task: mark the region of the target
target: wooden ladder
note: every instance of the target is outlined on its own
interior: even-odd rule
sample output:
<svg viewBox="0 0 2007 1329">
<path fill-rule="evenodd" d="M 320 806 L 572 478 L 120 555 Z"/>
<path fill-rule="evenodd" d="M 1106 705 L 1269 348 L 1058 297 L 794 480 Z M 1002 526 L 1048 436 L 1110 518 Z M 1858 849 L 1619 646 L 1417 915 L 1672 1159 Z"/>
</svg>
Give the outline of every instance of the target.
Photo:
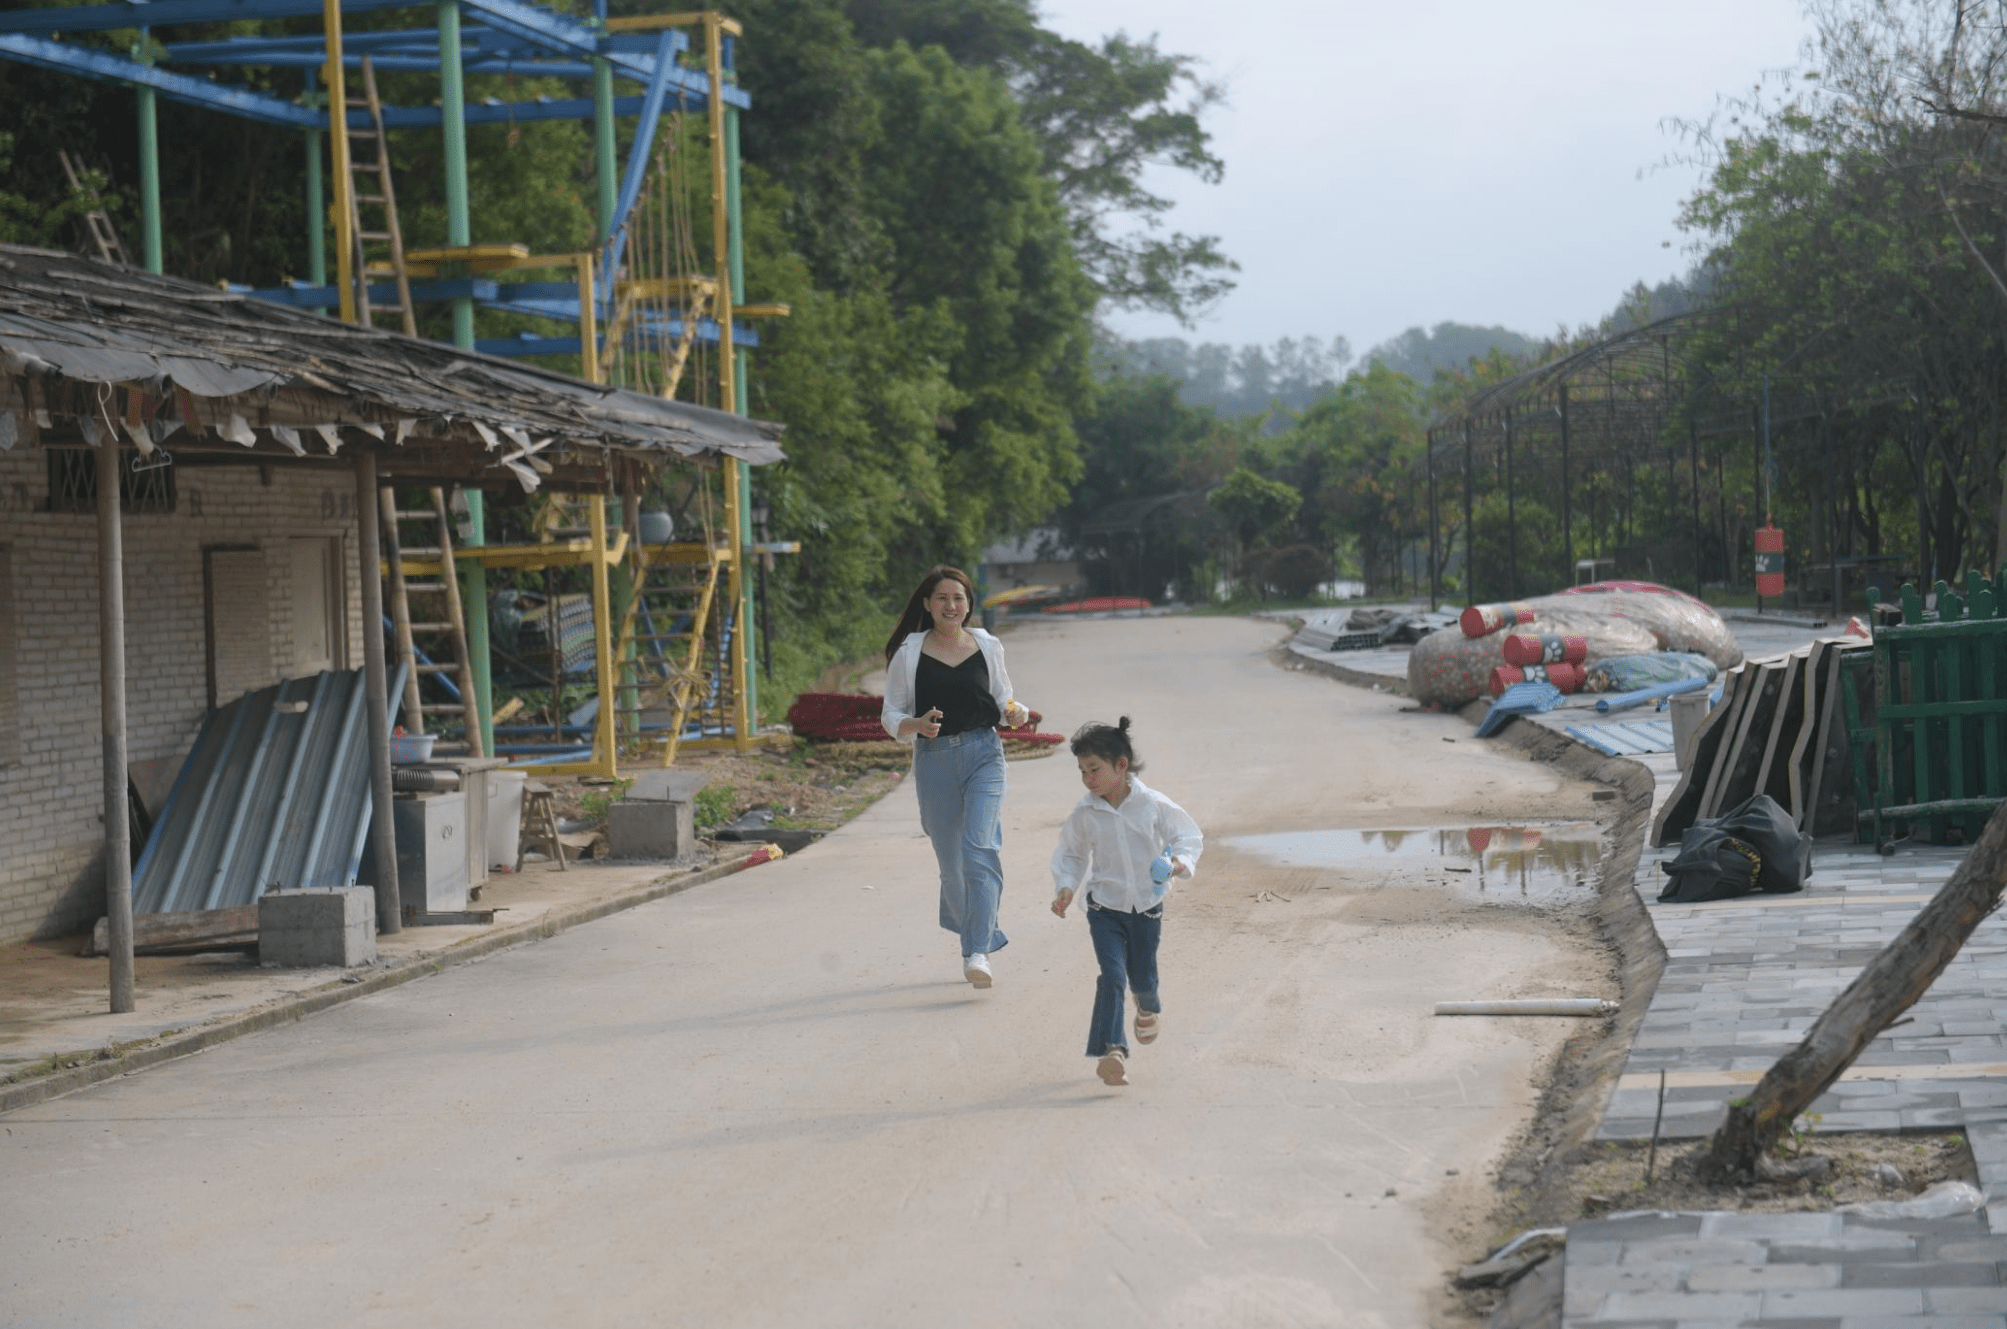
<svg viewBox="0 0 2007 1329">
<path fill-rule="evenodd" d="M 368 110 L 372 129 L 348 129 L 349 159 L 344 165 L 350 173 L 350 219 L 353 242 L 358 321 L 373 328 L 377 314 L 398 314 L 400 331 L 412 337 L 418 334 L 392 176 L 389 149 L 371 57 L 361 59 L 363 98 L 348 98 L 347 107 Z M 369 296 L 370 276 L 392 276 L 397 292 L 397 303 L 372 306 Z M 372 267 L 365 257 L 367 244 L 388 245 L 389 259 Z M 380 209 L 381 229 L 366 230 L 361 213 L 365 205 Z M 358 144 L 373 144 L 372 154 L 365 159 L 356 154 Z M 374 178 L 374 193 L 365 188 L 366 178 Z"/>
<path fill-rule="evenodd" d="M 96 190 L 86 187 L 81 170 L 66 150 L 58 149 L 59 160 L 72 193 L 87 199 L 91 206 L 84 216 L 86 228 L 102 260 L 130 267 L 130 261 Z"/>
<path fill-rule="evenodd" d="M 474 690 L 454 556 L 450 512 L 444 489 L 430 488 L 431 508 L 398 509 L 395 492 L 386 486 L 380 492 L 389 584 L 386 600 L 390 607 L 399 659 L 406 665 L 402 724 L 408 733 L 438 732 L 433 716 L 459 716 L 467 756 L 485 756 L 480 727 L 473 704 Z M 449 675 L 459 700 L 428 700 L 422 681 Z M 423 525 L 431 544 L 406 546 L 401 538 L 400 525 Z M 438 571 L 421 582 L 406 577 L 405 559 Z M 424 618 L 415 618 L 411 608 L 415 596 L 430 608 Z"/>
</svg>

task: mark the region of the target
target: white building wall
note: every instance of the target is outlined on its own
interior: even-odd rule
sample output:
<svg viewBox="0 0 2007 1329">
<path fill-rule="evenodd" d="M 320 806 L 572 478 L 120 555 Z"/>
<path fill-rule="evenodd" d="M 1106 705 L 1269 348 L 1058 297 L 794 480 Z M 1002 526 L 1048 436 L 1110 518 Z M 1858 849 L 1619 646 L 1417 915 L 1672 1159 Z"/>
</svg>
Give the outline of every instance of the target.
<svg viewBox="0 0 2007 1329">
<path fill-rule="evenodd" d="M 12 753 L 0 746 L 0 942 L 63 934 L 89 927 L 102 913 L 102 784 L 96 515 L 42 512 L 47 500 L 46 456 L 39 446 L 0 451 L 0 543 L 11 571 L 12 615 L 0 625 L 0 652 L 11 651 L 18 730 Z M 294 535 L 341 539 L 346 666 L 360 665 L 360 596 L 355 563 L 354 484 L 347 470 L 271 467 L 181 467 L 176 474 L 177 506 L 171 514 L 124 513 L 128 762 L 181 761 L 209 707 L 203 549 L 210 546 L 255 546 L 263 550 L 274 682 L 292 660 L 294 569 L 285 544 Z"/>
</svg>

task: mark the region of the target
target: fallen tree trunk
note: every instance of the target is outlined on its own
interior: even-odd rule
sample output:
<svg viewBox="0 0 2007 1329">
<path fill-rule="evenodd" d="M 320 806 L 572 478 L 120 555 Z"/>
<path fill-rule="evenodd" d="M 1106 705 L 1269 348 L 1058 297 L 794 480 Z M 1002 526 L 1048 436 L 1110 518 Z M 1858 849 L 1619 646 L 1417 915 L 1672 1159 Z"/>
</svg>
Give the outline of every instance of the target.
<svg viewBox="0 0 2007 1329">
<path fill-rule="evenodd" d="M 1715 1180 L 1747 1181 L 1756 1175 L 1759 1159 L 1768 1153 L 1799 1116 L 1851 1065 L 1865 1047 L 1926 992 L 1983 919 L 1998 906 L 2007 887 L 2007 804 L 1996 810 L 1951 877 L 1894 941 L 1878 954 L 1813 1025 L 1800 1043 L 1771 1067 L 1747 1099 L 1731 1103 L 1728 1115 L 1713 1137 L 1701 1169 Z"/>
</svg>

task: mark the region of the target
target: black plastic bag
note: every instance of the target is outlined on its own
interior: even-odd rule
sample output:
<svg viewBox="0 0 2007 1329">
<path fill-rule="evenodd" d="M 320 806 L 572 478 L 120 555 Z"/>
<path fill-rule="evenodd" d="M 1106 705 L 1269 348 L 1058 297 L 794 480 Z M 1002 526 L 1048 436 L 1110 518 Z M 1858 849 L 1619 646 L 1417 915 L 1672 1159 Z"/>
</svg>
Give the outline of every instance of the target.
<svg viewBox="0 0 2007 1329">
<path fill-rule="evenodd" d="M 1682 833 L 1680 853 L 1662 866 L 1670 879 L 1657 898 L 1658 902 L 1693 903 L 1738 897 L 1754 891 L 1763 860 L 1752 846 L 1716 826 L 1695 826 Z"/>
<path fill-rule="evenodd" d="M 1802 890 L 1804 881 L 1812 874 L 1811 861 L 1812 837 L 1800 831 L 1791 817 L 1770 797 L 1759 793 L 1729 812 L 1701 824 L 1717 825 L 1756 850 L 1763 862 L 1755 886 L 1764 893 L 1792 893 Z"/>
<path fill-rule="evenodd" d="M 1810 876 L 1812 837 L 1799 831 L 1791 817 L 1768 795 L 1758 794 L 1721 816 L 1701 821 L 1681 833 L 1680 853 L 1662 867 L 1672 880 L 1657 897 L 1660 902 L 1693 902 L 1729 898 L 1755 891 L 1766 893 L 1792 893 L 1803 889 L 1804 879 Z"/>
</svg>

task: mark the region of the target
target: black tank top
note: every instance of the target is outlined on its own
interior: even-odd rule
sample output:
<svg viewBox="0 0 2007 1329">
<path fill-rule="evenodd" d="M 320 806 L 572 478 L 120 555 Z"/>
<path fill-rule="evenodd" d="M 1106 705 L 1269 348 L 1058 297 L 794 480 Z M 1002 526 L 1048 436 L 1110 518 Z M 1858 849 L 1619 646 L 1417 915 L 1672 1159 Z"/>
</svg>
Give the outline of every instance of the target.
<svg viewBox="0 0 2007 1329">
<path fill-rule="evenodd" d="M 952 667 L 922 651 L 916 671 L 916 715 L 937 707 L 942 711 L 940 736 L 945 737 L 968 731 L 995 727 L 1003 717 L 990 691 L 986 661 L 980 648 L 958 665 Z"/>
</svg>

